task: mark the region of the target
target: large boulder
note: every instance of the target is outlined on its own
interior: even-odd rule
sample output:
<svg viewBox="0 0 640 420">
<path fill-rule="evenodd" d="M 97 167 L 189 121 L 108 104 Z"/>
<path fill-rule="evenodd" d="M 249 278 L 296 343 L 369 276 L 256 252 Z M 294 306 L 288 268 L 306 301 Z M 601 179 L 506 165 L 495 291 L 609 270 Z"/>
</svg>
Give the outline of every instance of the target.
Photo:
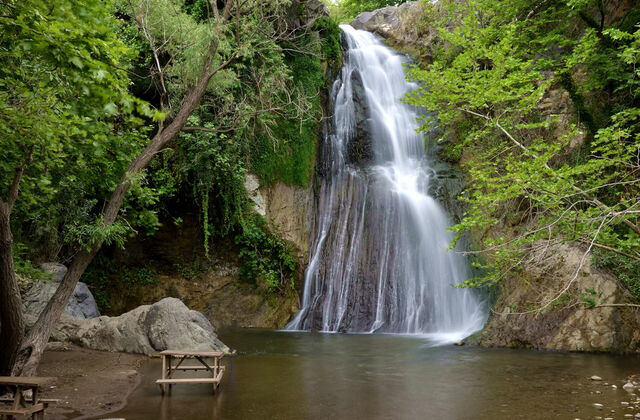
<svg viewBox="0 0 640 420">
<path fill-rule="evenodd" d="M 363 12 L 356 16 L 351 23 L 351 26 L 359 30 L 365 30 L 370 32 L 374 32 L 386 38 L 390 37 L 395 30 L 397 30 L 400 24 L 398 12 L 399 7 L 393 6 L 389 6 L 383 8 L 377 9 L 373 11 Z"/>
<path fill-rule="evenodd" d="M 57 263 L 46 263 L 41 265 L 42 270 L 52 278 L 35 281 L 31 284 L 22 296 L 23 306 L 23 311 L 36 317 L 40 314 L 57 289 L 65 274 L 67 269 L 64 265 Z M 78 282 L 73 294 L 65 307 L 65 312 L 73 317 L 85 319 L 99 317 L 100 315 L 96 302 L 91 292 L 86 284 L 82 282 Z"/>
<path fill-rule="evenodd" d="M 423 12 L 423 1 L 410 1 L 397 6 L 389 6 L 369 12 L 364 12 L 355 17 L 350 25 L 356 29 L 369 31 L 377 34 L 386 40 L 395 47 L 411 53 L 415 56 L 428 61 L 431 54 L 430 48 L 434 35 L 430 26 L 426 24 Z"/>
<path fill-rule="evenodd" d="M 230 352 L 229 348 L 218 339 L 213 327 L 201 313 L 188 309 L 183 302 L 175 298 L 165 298 L 151 305 L 144 305 L 117 317 L 102 316 L 90 319 L 79 319 L 64 313 L 51 335 L 51 341 L 70 342 L 88 348 L 99 350 L 128 352 L 150 355 L 167 349 Z M 35 321 L 34 317 L 30 316 L 26 318 L 28 326 Z"/>
<path fill-rule="evenodd" d="M 553 244 L 548 247 L 538 244 L 523 264 L 521 273 L 508 278 L 502 283 L 500 293 L 480 338 L 480 344 L 487 346 L 516 347 L 527 347 L 552 350 L 591 351 L 634 353 L 640 352 L 640 314 L 635 307 L 615 306 L 635 302 L 634 297 L 620 285 L 616 278 L 607 272 L 592 267 L 590 254 L 583 258 L 586 250 L 574 244 Z M 528 311 L 550 301 L 554 301 L 543 312 L 537 313 Z M 585 304 L 590 298 L 596 303 L 596 307 Z"/>
</svg>

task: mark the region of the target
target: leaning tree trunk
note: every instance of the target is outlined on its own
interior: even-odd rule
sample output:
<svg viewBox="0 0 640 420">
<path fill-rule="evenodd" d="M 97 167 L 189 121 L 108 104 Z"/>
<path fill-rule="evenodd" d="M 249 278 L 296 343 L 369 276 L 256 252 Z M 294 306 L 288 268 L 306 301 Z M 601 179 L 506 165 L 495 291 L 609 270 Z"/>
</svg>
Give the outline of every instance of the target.
<svg viewBox="0 0 640 420">
<path fill-rule="evenodd" d="M 90 249 L 80 251 L 73 260 L 60 285 L 41 313 L 36 323 L 22 342 L 13 370 L 13 375 L 34 375 L 36 371 L 53 327 L 60 317 L 67 302 L 72 294 L 79 279 L 102 245 L 101 241 L 92 244 Z M 163 130 L 157 133 L 151 141 L 129 166 L 114 190 L 105 210 L 102 224 L 106 227 L 111 226 L 116 219 L 130 185 L 130 176 L 144 169 L 158 152 L 182 130 L 189 116 L 198 105 L 206 91 L 209 81 L 214 74 L 230 62 L 229 60 L 214 69 L 213 61 L 217 48 L 217 41 L 213 39 L 210 49 L 210 55 L 203 69 L 202 75 L 197 83 L 187 94 L 174 120 Z"/>
<path fill-rule="evenodd" d="M 12 251 L 13 238 L 10 228 L 11 205 L 0 200 L 0 376 L 6 376 L 10 374 L 24 334 L 24 325 L 21 298 L 15 275 Z"/>
</svg>

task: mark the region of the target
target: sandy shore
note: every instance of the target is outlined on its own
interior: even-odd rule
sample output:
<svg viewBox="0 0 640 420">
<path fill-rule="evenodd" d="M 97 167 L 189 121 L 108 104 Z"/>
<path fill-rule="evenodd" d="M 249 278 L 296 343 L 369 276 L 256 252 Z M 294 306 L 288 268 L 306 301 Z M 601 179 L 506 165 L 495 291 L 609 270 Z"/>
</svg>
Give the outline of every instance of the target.
<svg viewBox="0 0 640 420">
<path fill-rule="evenodd" d="M 47 409 L 47 419 L 76 419 L 92 417 L 112 412 L 121 408 L 125 405 L 128 397 L 137 386 L 141 380 L 140 368 L 148 358 L 142 355 L 98 351 L 75 347 L 71 347 L 66 351 L 49 351 L 45 352 L 38 371 L 39 376 L 56 377 L 56 381 L 45 389 L 42 397 L 60 399 L 59 403 Z"/>
</svg>

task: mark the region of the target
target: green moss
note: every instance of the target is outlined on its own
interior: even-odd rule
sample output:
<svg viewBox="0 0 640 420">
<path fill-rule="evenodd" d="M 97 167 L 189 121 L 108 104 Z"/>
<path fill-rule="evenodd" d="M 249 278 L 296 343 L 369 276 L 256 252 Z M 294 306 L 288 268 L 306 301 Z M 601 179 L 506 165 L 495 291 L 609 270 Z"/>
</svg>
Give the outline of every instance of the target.
<svg viewBox="0 0 640 420">
<path fill-rule="evenodd" d="M 258 136 L 250 147 L 251 170 L 259 177 L 263 185 L 271 185 L 279 180 L 289 185 L 308 186 L 313 173 L 315 158 L 316 144 L 320 131 L 320 120 L 322 113 L 321 92 L 327 82 L 326 77 L 332 73 L 324 71 L 323 60 L 331 70 L 339 68 L 341 55 L 340 42 L 341 32 L 336 22 L 328 17 L 321 17 L 316 20 L 312 28 L 316 33 L 307 36 L 301 45 L 310 46 L 316 45 L 312 38 L 319 36 L 320 41 L 319 50 L 313 54 L 289 53 L 284 57 L 297 89 L 308 98 L 311 106 L 303 121 L 280 118 L 272 132 L 276 140 L 266 135 Z"/>
<path fill-rule="evenodd" d="M 306 114 L 304 120 L 291 120 L 282 118 L 278 121 L 272 133 L 276 140 L 266 135 L 258 136 L 250 147 L 251 170 L 259 177 L 263 185 L 270 185 L 278 181 L 291 185 L 306 187 L 309 183 L 312 175 L 315 158 L 316 141 L 319 135 L 320 126 L 319 121 L 322 114 L 320 96 L 320 90 L 324 84 L 324 74 L 319 57 L 302 54 L 289 54 L 286 58 L 287 64 L 290 69 L 297 88 L 310 99 L 311 108 Z"/>
<path fill-rule="evenodd" d="M 340 38 L 341 40 L 341 31 L 337 23 L 333 19 L 326 17 L 321 17 L 316 20 L 312 28 L 313 30 L 318 31 L 322 40 L 322 44 L 321 49 L 322 55 L 325 60 L 339 62 L 341 57 Z"/>
</svg>

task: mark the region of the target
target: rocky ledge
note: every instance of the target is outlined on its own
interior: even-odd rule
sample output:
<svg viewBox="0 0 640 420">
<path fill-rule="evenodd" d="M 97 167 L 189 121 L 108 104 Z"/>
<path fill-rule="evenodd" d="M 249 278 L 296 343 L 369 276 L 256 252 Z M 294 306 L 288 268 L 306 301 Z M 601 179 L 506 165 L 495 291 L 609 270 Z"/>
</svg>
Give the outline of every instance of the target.
<svg viewBox="0 0 640 420">
<path fill-rule="evenodd" d="M 537 250 L 531 253 L 521 272 L 504 281 L 490 317 L 481 335 L 480 344 L 485 346 L 520 347 L 554 350 L 614 352 L 623 353 L 640 353 L 640 309 L 626 304 L 635 304 L 635 298 L 610 273 L 592 267 L 590 254 L 581 262 L 585 251 L 582 247 L 572 244 L 556 244 L 548 247 L 540 245 Z M 551 301 L 542 312 L 532 311 Z"/>
</svg>

